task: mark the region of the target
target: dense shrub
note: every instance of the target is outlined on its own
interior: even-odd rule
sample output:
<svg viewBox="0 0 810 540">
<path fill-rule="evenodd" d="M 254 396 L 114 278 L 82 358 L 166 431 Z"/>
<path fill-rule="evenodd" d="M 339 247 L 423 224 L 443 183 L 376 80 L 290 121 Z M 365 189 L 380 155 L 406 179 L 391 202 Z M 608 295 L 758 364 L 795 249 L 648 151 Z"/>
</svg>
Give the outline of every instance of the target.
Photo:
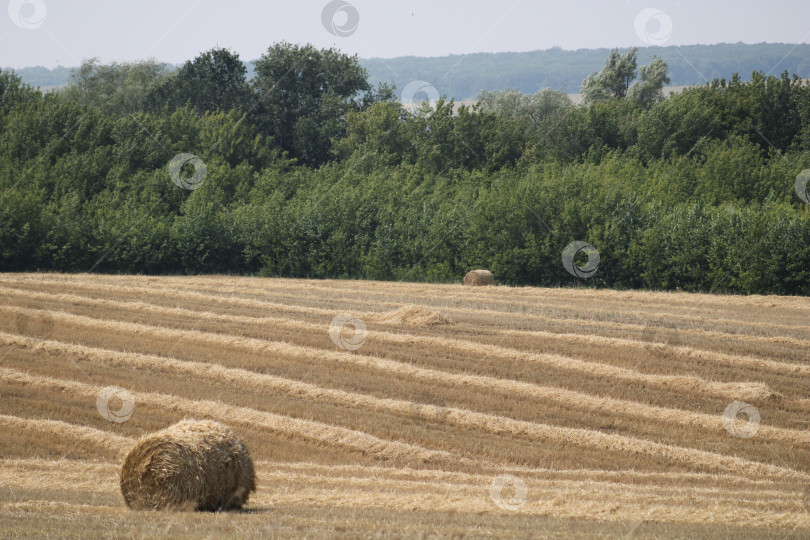
<svg viewBox="0 0 810 540">
<path fill-rule="evenodd" d="M 0 271 L 42 270 L 157 273 L 251 273 L 260 275 L 454 281 L 476 266 L 491 269 L 501 284 L 578 285 L 810 295 L 810 209 L 794 192 L 795 176 L 810 166 L 810 90 L 794 78 L 754 76 L 751 83 L 716 81 L 643 107 L 630 98 L 613 98 L 578 107 L 549 92 L 530 97 L 485 95 L 481 107 L 459 107 L 450 100 L 413 113 L 355 81 L 330 113 L 330 96 L 319 92 L 317 106 L 309 107 L 305 92 L 296 96 L 302 118 L 293 111 L 276 123 L 263 117 L 274 105 L 269 95 L 253 110 L 239 76 L 223 104 L 207 87 L 204 102 L 149 103 L 145 110 L 108 112 L 96 103 L 82 103 L 72 92 L 49 96 L 23 86 L 13 74 L 0 71 Z M 587 281 L 568 274 L 560 261 L 564 247 L 579 239 L 600 251 L 599 271 Z M 169 178 L 168 162 L 179 153 L 193 153 L 206 163 L 207 173 L 198 190 L 181 189 Z M 324 56 L 335 70 L 348 65 L 354 81 L 359 73 L 351 59 L 331 50 Z M 190 77 L 222 76 L 215 61 Z"/>
</svg>

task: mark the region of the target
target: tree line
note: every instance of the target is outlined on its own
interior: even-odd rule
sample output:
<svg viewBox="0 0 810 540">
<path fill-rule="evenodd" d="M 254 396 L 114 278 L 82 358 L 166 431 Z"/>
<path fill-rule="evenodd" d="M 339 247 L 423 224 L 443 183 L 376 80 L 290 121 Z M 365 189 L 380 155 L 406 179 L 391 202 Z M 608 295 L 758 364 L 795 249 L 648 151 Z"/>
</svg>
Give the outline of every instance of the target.
<svg viewBox="0 0 810 540">
<path fill-rule="evenodd" d="M 474 99 L 482 87 L 497 91 L 513 87 L 528 95 L 547 87 L 571 93 L 578 93 L 584 77 L 598 69 L 610 51 L 606 49 L 590 49 L 568 50 L 555 47 L 550 49 L 524 52 L 478 53 L 437 57 L 403 57 L 384 59 L 372 58 L 360 59 L 360 65 L 365 68 L 372 83 L 383 81 L 394 84 L 401 90 L 412 80 L 429 80 L 442 94 L 459 99 Z M 639 49 L 639 57 L 645 61 L 649 58 L 660 57 L 667 62 L 672 85 L 678 86 L 704 83 L 737 72 L 747 77 L 754 71 L 774 67 L 810 78 L 810 45 L 783 43 L 722 43 L 724 44 L 673 46 L 647 46 Z M 59 67 L 49 70 L 43 67 L 31 67 L 17 70 L 23 81 L 34 86 L 55 87 L 67 84 L 71 68 Z M 255 61 L 246 62 L 248 80 L 253 78 Z M 167 69 L 179 67 L 171 65 Z"/>
<path fill-rule="evenodd" d="M 364 59 L 360 62 L 368 70 L 370 81 L 390 81 L 400 88 L 413 79 L 429 81 L 443 94 L 460 99 L 474 99 L 482 88 L 501 90 L 512 87 L 528 95 L 546 87 L 570 93 L 578 93 L 582 82 L 591 72 L 598 71 L 610 49 L 590 49 L 566 50 L 556 47 L 551 49 L 525 52 L 476 53 L 435 57 L 404 57 L 388 59 Z M 810 44 L 764 43 L 753 44 L 735 43 L 707 45 L 663 46 L 646 46 L 639 49 L 639 56 L 645 64 L 651 57 L 659 57 L 667 62 L 672 85 L 681 86 L 700 84 L 739 73 L 746 79 L 755 70 L 769 70 L 775 66 L 806 78 L 810 77 Z"/>
<path fill-rule="evenodd" d="M 0 267 L 2 271 L 43 270 L 173 274 L 210 272 L 283 276 L 455 281 L 471 268 L 488 267 L 502 283 L 796 294 L 810 294 L 810 214 L 795 185 L 798 174 L 810 167 L 810 88 L 796 76 L 753 73 L 748 83 L 735 74 L 666 98 L 659 91 L 668 78 L 667 63 L 657 58 L 638 68 L 636 50 L 610 52 L 603 69 L 582 82 L 586 103 L 575 107 L 564 93 L 546 89 L 530 95 L 513 90 L 481 93 L 473 107 L 442 98 L 413 112 L 403 108 L 388 85 L 371 86 L 358 58 L 330 49 L 279 42 L 256 62 L 256 76 L 249 81 L 239 55 L 221 48 L 206 51 L 173 72 L 154 62 L 103 65 L 91 58 L 72 73 L 70 84 L 60 92 L 44 94 L 25 85 L 13 71 L 0 70 Z M 588 279 L 571 275 L 560 260 L 571 241 L 585 241 L 600 252 L 599 269 Z"/>
</svg>

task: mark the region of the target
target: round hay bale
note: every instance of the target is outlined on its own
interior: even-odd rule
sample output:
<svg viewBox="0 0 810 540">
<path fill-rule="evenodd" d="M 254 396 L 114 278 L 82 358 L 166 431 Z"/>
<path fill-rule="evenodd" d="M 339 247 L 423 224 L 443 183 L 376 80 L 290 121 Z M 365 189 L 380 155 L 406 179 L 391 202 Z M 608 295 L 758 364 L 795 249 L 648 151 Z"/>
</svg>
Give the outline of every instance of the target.
<svg viewBox="0 0 810 540">
<path fill-rule="evenodd" d="M 464 285 L 479 286 L 494 285 L 494 276 L 490 271 L 482 269 L 474 270 L 467 273 L 464 278 Z"/>
<path fill-rule="evenodd" d="M 254 467 L 248 449 L 226 426 L 212 421 L 200 421 L 185 419 L 165 429 L 148 435 L 140 439 L 126 457 L 122 467 L 120 482 L 121 491 L 127 506 L 135 510 L 158 509 L 189 511 L 197 510 L 214 511 L 241 508 L 256 487 Z"/>
</svg>

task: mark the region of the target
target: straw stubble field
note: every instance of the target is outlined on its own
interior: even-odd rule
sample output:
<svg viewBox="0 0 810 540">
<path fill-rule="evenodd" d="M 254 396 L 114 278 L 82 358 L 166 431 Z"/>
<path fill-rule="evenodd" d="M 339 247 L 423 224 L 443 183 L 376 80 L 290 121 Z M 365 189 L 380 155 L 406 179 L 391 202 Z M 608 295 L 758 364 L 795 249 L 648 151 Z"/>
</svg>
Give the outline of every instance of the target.
<svg viewBox="0 0 810 540">
<path fill-rule="evenodd" d="M 688 294 L 341 281 L 318 281 L 224 277 L 168 277 L 20 274 L 0 275 L 0 536 L 60 537 L 147 536 L 434 536 L 490 537 L 565 536 L 805 537 L 810 534 L 810 301 L 802 298 L 709 296 Z M 259 486 L 242 513 L 153 513 L 127 510 L 118 487 L 122 459 L 138 438 L 184 418 L 210 419 L 226 424 L 249 446 Z"/>
</svg>

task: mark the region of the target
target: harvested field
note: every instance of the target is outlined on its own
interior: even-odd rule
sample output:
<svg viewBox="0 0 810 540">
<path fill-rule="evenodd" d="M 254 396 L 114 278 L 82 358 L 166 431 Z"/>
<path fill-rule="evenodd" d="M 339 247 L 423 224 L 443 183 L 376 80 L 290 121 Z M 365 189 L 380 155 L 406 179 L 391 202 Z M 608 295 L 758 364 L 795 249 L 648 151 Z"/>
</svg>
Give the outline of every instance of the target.
<svg viewBox="0 0 810 540">
<path fill-rule="evenodd" d="M 589 536 L 612 537 L 807 537 L 810 527 L 810 300 L 792 297 L 729 297 L 698 294 L 223 277 L 160 277 L 0 273 L 0 537 L 246 537 L 259 536 L 468 537 Z M 226 423 L 250 450 L 258 487 L 240 513 L 159 513 L 128 510 L 121 495 L 118 477 L 124 457 L 139 438 L 187 417 Z"/>
</svg>

